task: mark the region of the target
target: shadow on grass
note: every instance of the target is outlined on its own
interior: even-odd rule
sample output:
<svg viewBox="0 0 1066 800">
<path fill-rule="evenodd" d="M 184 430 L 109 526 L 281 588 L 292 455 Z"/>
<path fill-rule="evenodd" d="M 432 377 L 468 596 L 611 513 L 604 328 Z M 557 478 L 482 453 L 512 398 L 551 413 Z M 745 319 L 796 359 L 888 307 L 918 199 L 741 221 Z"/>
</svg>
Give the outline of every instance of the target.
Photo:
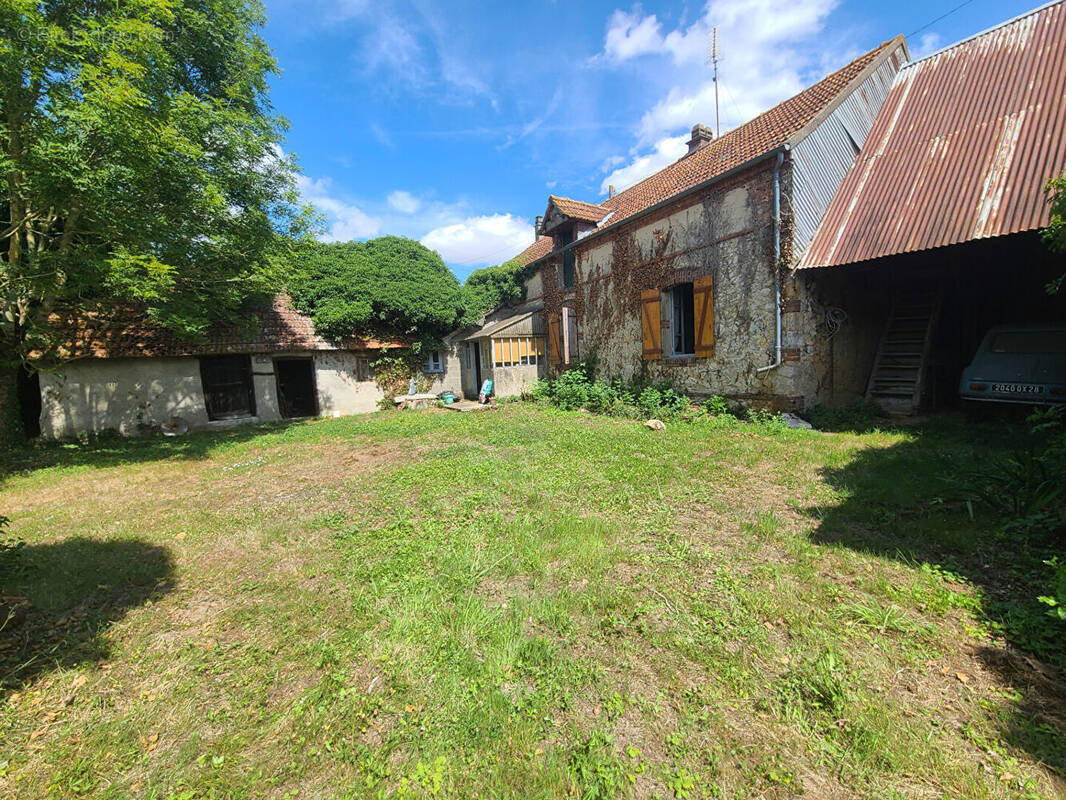
<svg viewBox="0 0 1066 800">
<path fill-rule="evenodd" d="M 314 423 L 319 420 L 292 420 L 278 422 L 243 425 L 227 429 L 195 432 L 179 437 L 166 437 L 159 434 L 126 438 L 118 435 L 102 436 L 86 442 L 58 442 L 38 440 L 26 443 L 0 455 L 0 484 L 6 476 L 55 467 L 92 466 L 102 468 L 143 463 L 175 458 L 193 460 L 204 459 L 221 447 L 249 441 L 264 435 Z"/>
<path fill-rule="evenodd" d="M 1061 531 L 1006 531 L 1002 520 L 978 513 L 974 519 L 962 497 L 959 473 L 978 466 L 1015 445 L 1025 429 L 1002 424 L 967 425 L 960 419 L 950 418 L 911 428 L 912 438 L 889 447 L 864 449 L 842 467 L 825 467 L 822 477 L 847 498 L 842 503 L 809 510 L 820 521 L 812 540 L 902 561 L 909 565 L 927 564 L 964 578 L 981 590 L 976 611 L 1009 642 L 1009 649 L 984 647 L 975 654 L 1019 692 L 1022 698 L 1004 727 L 1006 740 L 1066 775 L 1066 631 L 1035 598 L 1047 592 L 1050 572 L 1043 562 L 1062 550 Z"/>
<path fill-rule="evenodd" d="M 0 697 L 50 671 L 107 658 L 111 649 L 105 635 L 109 627 L 132 609 L 167 594 L 173 587 L 173 564 L 167 549 L 139 540 L 99 541 L 83 538 L 74 538 L 54 543 L 0 549 L 0 588 L 5 595 L 27 597 L 29 605 L 7 602 L 0 606 Z"/>
</svg>

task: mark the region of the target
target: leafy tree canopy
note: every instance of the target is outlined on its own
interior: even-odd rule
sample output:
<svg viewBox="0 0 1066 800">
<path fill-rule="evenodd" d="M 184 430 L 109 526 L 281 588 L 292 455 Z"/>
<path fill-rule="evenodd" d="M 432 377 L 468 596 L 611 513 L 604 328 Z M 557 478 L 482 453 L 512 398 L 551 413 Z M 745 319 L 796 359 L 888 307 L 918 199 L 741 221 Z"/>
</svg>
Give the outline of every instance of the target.
<svg viewBox="0 0 1066 800">
<path fill-rule="evenodd" d="M 414 240 L 386 235 L 370 241 L 311 245 L 303 249 L 289 283 L 290 291 L 298 308 L 311 315 L 319 334 L 338 338 L 354 334 L 376 336 L 397 336 L 417 341 L 432 341 L 452 329 L 459 319 L 461 299 L 458 281 L 436 253 Z"/>
<path fill-rule="evenodd" d="M 524 265 L 515 259 L 500 265 L 476 270 L 470 274 L 462 288 L 463 304 L 463 324 L 475 324 L 483 314 L 505 303 L 519 303 L 525 298 L 525 286 L 519 274 Z"/>
<path fill-rule="evenodd" d="M 243 303 L 271 289 L 272 266 L 289 241 L 306 229 L 307 212 L 299 207 L 291 162 L 280 150 L 284 121 L 272 112 L 267 96 L 267 77 L 278 68 L 259 32 L 265 18 L 258 0 L 133 0 L 129 2 L 0 0 L 0 307 L 0 360 L 8 363 L 49 342 L 43 321 L 49 312 L 130 303 L 142 304 L 152 319 L 192 339 L 217 320 L 236 320 Z"/>
</svg>

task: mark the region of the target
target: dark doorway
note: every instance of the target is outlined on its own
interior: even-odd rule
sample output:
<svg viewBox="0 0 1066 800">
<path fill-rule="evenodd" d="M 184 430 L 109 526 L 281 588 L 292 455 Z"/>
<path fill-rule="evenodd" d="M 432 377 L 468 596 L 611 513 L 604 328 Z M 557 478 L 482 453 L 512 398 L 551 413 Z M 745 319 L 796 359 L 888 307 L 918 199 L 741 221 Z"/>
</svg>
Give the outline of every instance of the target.
<svg viewBox="0 0 1066 800">
<path fill-rule="evenodd" d="M 251 358 L 247 355 L 201 357 L 200 361 L 201 376 L 207 412 L 210 420 L 220 420 L 254 416 L 256 411 L 252 377 Z"/>
<path fill-rule="evenodd" d="M 471 372 L 473 379 L 473 389 L 471 397 L 476 397 L 480 391 L 482 380 L 480 345 L 480 341 L 472 341 L 468 343 L 468 355 Z"/>
<path fill-rule="evenodd" d="M 274 360 L 277 382 L 280 412 L 283 418 L 292 418 L 313 416 L 318 413 L 318 407 L 315 384 L 313 362 L 311 358 L 284 358 Z"/>
<path fill-rule="evenodd" d="M 36 371 L 30 370 L 23 364 L 18 370 L 17 389 L 23 432 L 28 437 L 36 437 L 40 435 L 40 417 L 42 409 L 41 393 L 39 375 Z"/>
</svg>

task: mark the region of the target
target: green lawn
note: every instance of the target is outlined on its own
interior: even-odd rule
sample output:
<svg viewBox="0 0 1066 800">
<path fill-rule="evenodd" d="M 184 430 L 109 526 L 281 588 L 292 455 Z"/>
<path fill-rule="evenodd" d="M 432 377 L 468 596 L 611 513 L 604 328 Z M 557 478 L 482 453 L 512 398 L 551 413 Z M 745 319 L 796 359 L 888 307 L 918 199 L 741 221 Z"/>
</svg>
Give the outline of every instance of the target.
<svg viewBox="0 0 1066 800">
<path fill-rule="evenodd" d="M 1012 431 L 946 421 L 906 432 L 818 433 L 722 420 L 649 432 L 637 423 L 511 404 L 491 413 L 401 412 L 186 437 L 43 447 L 16 454 L 0 490 L 0 508 L 26 546 L 7 559 L 0 583 L 7 594 L 28 594 L 34 606 L 25 622 L 0 632 L 0 797 L 284 798 L 383 797 L 645 798 L 1052 797 L 1066 792 L 1066 641 L 1041 619 L 1033 577 L 1046 553 L 1033 538 L 996 532 L 1002 526 L 959 503 L 953 483 L 960 469 L 1011 443 Z"/>
</svg>

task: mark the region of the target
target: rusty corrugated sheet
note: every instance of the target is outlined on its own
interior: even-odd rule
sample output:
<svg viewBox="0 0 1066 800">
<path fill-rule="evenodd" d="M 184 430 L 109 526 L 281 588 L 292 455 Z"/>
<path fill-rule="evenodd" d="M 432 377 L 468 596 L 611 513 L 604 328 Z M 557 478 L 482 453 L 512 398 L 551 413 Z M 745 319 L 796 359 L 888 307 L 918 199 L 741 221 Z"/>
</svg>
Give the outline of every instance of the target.
<svg viewBox="0 0 1066 800">
<path fill-rule="evenodd" d="M 1045 227 L 1050 217 L 1043 186 L 1066 166 L 1066 6 L 1060 0 L 902 68 L 857 161 L 837 193 L 799 267 L 835 266 Z"/>
</svg>

